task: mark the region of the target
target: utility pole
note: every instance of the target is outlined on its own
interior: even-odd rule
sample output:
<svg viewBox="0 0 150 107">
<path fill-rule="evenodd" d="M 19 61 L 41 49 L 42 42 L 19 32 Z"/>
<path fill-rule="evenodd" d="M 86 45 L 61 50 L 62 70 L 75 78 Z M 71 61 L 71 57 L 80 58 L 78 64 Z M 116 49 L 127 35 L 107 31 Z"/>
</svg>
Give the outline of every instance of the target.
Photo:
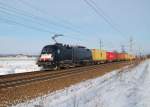
<svg viewBox="0 0 150 107">
<path fill-rule="evenodd" d="M 121 46 L 122 53 L 125 53 L 125 47 L 126 46 L 122 45 Z"/>
<path fill-rule="evenodd" d="M 101 38 L 99 44 L 100 42 L 100 50 L 102 50 L 102 41 Z"/>
<path fill-rule="evenodd" d="M 143 51 L 141 47 L 139 49 L 139 55 L 141 59 L 142 57 L 142 51 Z"/>
<path fill-rule="evenodd" d="M 130 37 L 129 44 L 129 50 L 131 54 L 133 51 L 133 39 L 134 38 Z"/>
</svg>

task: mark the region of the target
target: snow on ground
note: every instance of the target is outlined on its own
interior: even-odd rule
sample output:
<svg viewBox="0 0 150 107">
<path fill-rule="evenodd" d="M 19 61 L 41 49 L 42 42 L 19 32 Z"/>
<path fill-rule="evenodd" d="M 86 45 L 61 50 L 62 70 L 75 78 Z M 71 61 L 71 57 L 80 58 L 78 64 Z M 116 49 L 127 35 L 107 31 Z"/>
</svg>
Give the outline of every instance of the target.
<svg viewBox="0 0 150 107">
<path fill-rule="evenodd" d="M 68 88 L 51 93 L 49 95 L 43 96 L 27 102 L 19 104 L 13 107 L 150 107 L 150 60 L 147 60 L 136 67 L 132 69 L 126 68 L 123 71 L 125 72 L 119 72 L 119 70 L 114 71 L 101 77 L 94 79 L 88 80 L 84 82 L 75 85 Z"/>
<path fill-rule="evenodd" d="M 16 73 L 27 72 L 36 71 L 40 69 L 36 64 L 36 57 L 0 57 L 0 75 L 3 75 Z"/>
</svg>

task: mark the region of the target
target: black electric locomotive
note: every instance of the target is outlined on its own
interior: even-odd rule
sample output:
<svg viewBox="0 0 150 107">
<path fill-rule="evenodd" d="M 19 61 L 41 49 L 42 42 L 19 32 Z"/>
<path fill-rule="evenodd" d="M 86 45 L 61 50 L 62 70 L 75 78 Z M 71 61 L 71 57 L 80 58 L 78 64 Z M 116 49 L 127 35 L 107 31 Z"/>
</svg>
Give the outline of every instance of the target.
<svg viewBox="0 0 150 107">
<path fill-rule="evenodd" d="M 92 54 L 90 50 L 91 49 L 84 48 L 86 47 L 78 46 L 73 46 L 65 45 L 58 43 L 57 43 L 53 45 L 48 45 L 44 47 L 39 58 L 37 63 L 39 67 L 40 66 L 44 68 L 55 68 L 55 69 L 68 67 L 72 67 L 84 65 L 90 64 L 92 61 Z"/>
</svg>

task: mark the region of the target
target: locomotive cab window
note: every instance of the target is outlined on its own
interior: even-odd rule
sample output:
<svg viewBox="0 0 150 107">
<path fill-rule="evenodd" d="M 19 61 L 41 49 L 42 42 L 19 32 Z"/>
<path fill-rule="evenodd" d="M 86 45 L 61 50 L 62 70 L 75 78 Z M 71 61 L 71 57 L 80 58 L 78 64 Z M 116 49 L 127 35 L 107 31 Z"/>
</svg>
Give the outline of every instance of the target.
<svg viewBox="0 0 150 107">
<path fill-rule="evenodd" d="M 42 54 L 47 54 L 51 53 L 53 49 L 52 46 L 46 46 L 48 47 L 44 47 L 43 51 L 42 49 Z"/>
</svg>

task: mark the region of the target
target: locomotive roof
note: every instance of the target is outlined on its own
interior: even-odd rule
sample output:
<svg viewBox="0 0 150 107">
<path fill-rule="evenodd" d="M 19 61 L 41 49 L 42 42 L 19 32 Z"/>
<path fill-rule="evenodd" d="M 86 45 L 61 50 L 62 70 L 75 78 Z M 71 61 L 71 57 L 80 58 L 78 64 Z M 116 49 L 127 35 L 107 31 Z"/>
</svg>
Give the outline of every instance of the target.
<svg viewBox="0 0 150 107">
<path fill-rule="evenodd" d="M 44 48 L 54 46 L 61 46 L 68 47 L 73 48 L 71 47 L 78 48 L 87 48 L 83 46 L 81 46 L 75 45 L 77 46 L 65 44 L 59 43 L 54 43 L 56 44 L 48 45 L 44 46 Z"/>
<path fill-rule="evenodd" d="M 67 44 L 57 43 L 54 45 L 58 45 L 68 47 L 74 47 L 81 48 L 85 48 L 87 47 L 81 46 L 75 46 Z"/>
</svg>

